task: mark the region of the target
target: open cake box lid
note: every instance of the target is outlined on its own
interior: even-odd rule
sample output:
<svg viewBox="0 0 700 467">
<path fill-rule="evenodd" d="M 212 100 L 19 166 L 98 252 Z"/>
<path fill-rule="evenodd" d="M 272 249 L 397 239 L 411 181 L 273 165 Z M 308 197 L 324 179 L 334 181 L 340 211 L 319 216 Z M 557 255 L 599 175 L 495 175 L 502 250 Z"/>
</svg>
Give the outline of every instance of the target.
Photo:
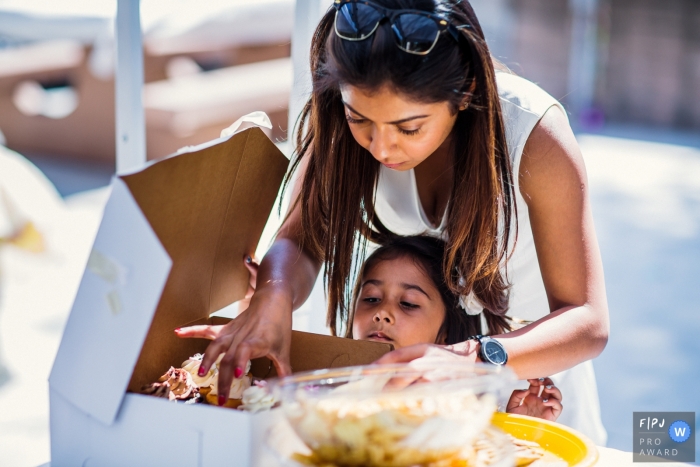
<svg viewBox="0 0 700 467">
<path fill-rule="evenodd" d="M 173 329 L 207 319 L 210 314 L 244 297 L 248 286 L 249 274 L 243 263 L 244 256 L 254 252 L 276 198 L 289 161 L 258 127 L 254 127 L 191 149 L 186 152 L 151 165 L 141 171 L 113 179 L 111 194 L 56 357 L 49 380 L 51 387 L 78 408 L 107 425 L 114 421 L 127 388 L 138 389 L 147 381 L 140 381 L 138 375 L 162 374 L 167 368 L 149 368 L 153 361 L 162 361 L 165 354 L 178 347 L 181 354 L 197 339 L 176 339 Z"/>
</svg>

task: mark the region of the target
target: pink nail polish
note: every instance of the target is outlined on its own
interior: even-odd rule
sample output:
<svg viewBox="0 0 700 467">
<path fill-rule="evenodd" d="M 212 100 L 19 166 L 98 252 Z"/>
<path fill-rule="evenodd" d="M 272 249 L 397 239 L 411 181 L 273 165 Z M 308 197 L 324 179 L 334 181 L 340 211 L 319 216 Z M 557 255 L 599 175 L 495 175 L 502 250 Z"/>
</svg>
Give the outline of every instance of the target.
<svg viewBox="0 0 700 467">
<path fill-rule="evenodd" d="M 234 373 L 234 374 L 236 378 L 240 378 L 243 372 L 243 371 L 240 367 L 236 367 Z"/>
<path fill-rule="evenodd" d="M 198 376 L 204 376 L 207 372 L 207 371 L 204 367 L 200 366 L 198 372 Z"/>
<path fill-rule="evenodd" d="M 178 328 L 174 330 L 175 333 L 179 333 L 181 330 L 181 328 Z"/>
<path fill-rule="evenodd" d="M 226 400 L 225 396 L 221 395 L 219 395 L 218 398 L 218 404 L 219 406 L 223 406 L 226 402 Z"/>
</svg>

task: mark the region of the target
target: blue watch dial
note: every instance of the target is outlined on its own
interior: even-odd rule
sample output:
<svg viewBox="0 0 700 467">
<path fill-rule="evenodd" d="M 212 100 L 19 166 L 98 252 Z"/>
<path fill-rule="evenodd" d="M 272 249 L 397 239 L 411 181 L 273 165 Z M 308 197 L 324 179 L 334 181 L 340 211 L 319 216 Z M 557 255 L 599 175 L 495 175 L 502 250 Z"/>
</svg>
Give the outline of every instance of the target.
<svg viewBox="0 0 700 467">
<path fill-rule="evenodd" d="M 506 362 L 506 354 L 503 348 L 497 343 L 493 341 L 489 341 L 484 344 L 483 353 L 486 359 L 488 359 L 491 363 L 501 365 Z"/>
</svg>

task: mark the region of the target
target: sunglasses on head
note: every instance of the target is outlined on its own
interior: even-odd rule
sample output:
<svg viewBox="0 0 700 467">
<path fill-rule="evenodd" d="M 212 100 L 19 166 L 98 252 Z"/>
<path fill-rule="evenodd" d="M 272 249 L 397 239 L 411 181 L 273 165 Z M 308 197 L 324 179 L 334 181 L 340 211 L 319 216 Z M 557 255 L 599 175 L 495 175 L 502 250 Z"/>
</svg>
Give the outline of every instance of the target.
<svg viewBox="0 0 700 467">
<path fill-rule="evenodd" d="M 440 34 L 446 31 L 459 43 L 460 28 L 468 28 L 469 25 L 455 26 L 442 16 L 419 10 L 403 9 L 389 9 L 368 0 L 335 0 L 334 6 L 336 10 L 335 23 L 335 32 L 342 39 L 352 41 L 361 41 L 371 36 L 385 19 L 389 21 L 398 47 L 405 52 L 417 55 L 425 55 L 432 51 L 439 38 Z"/>
</svg>

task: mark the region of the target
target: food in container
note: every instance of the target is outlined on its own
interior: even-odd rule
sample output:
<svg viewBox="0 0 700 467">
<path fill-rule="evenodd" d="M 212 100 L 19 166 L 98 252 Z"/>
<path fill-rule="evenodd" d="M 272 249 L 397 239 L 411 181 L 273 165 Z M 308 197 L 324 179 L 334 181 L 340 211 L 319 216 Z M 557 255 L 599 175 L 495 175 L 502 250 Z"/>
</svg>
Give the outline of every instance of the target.
<svg viewBox="0 0 700 467">
<path fill-rule="evenodd" d="M 485 446 L 502 446 L 496 440 L 503 436 L 489 426 L 496 408 L 497 394 L 516 378 L 510 370 L 478 364 L 470 365 L 459 362 L 437 362 L 428 366 L 419 367 L 411 364 L 356 367 L 318 371 L 291 376 L 273 382 L 274 395 L 281 400 L 284 413 L 292 428 L 310 450 L 310 454 L 297 456 L 298 460 L 311 465 L 333 464 L 343 466 L 399 467 L 417 465 L 478 465 L 480 452 L 486 452 Z M 502 465 L 512 465 L 512 452 L 505 448 L 498 448 L 498 458 L 508 457 L 510 451 L 511 459 Z"/>
</svg>

